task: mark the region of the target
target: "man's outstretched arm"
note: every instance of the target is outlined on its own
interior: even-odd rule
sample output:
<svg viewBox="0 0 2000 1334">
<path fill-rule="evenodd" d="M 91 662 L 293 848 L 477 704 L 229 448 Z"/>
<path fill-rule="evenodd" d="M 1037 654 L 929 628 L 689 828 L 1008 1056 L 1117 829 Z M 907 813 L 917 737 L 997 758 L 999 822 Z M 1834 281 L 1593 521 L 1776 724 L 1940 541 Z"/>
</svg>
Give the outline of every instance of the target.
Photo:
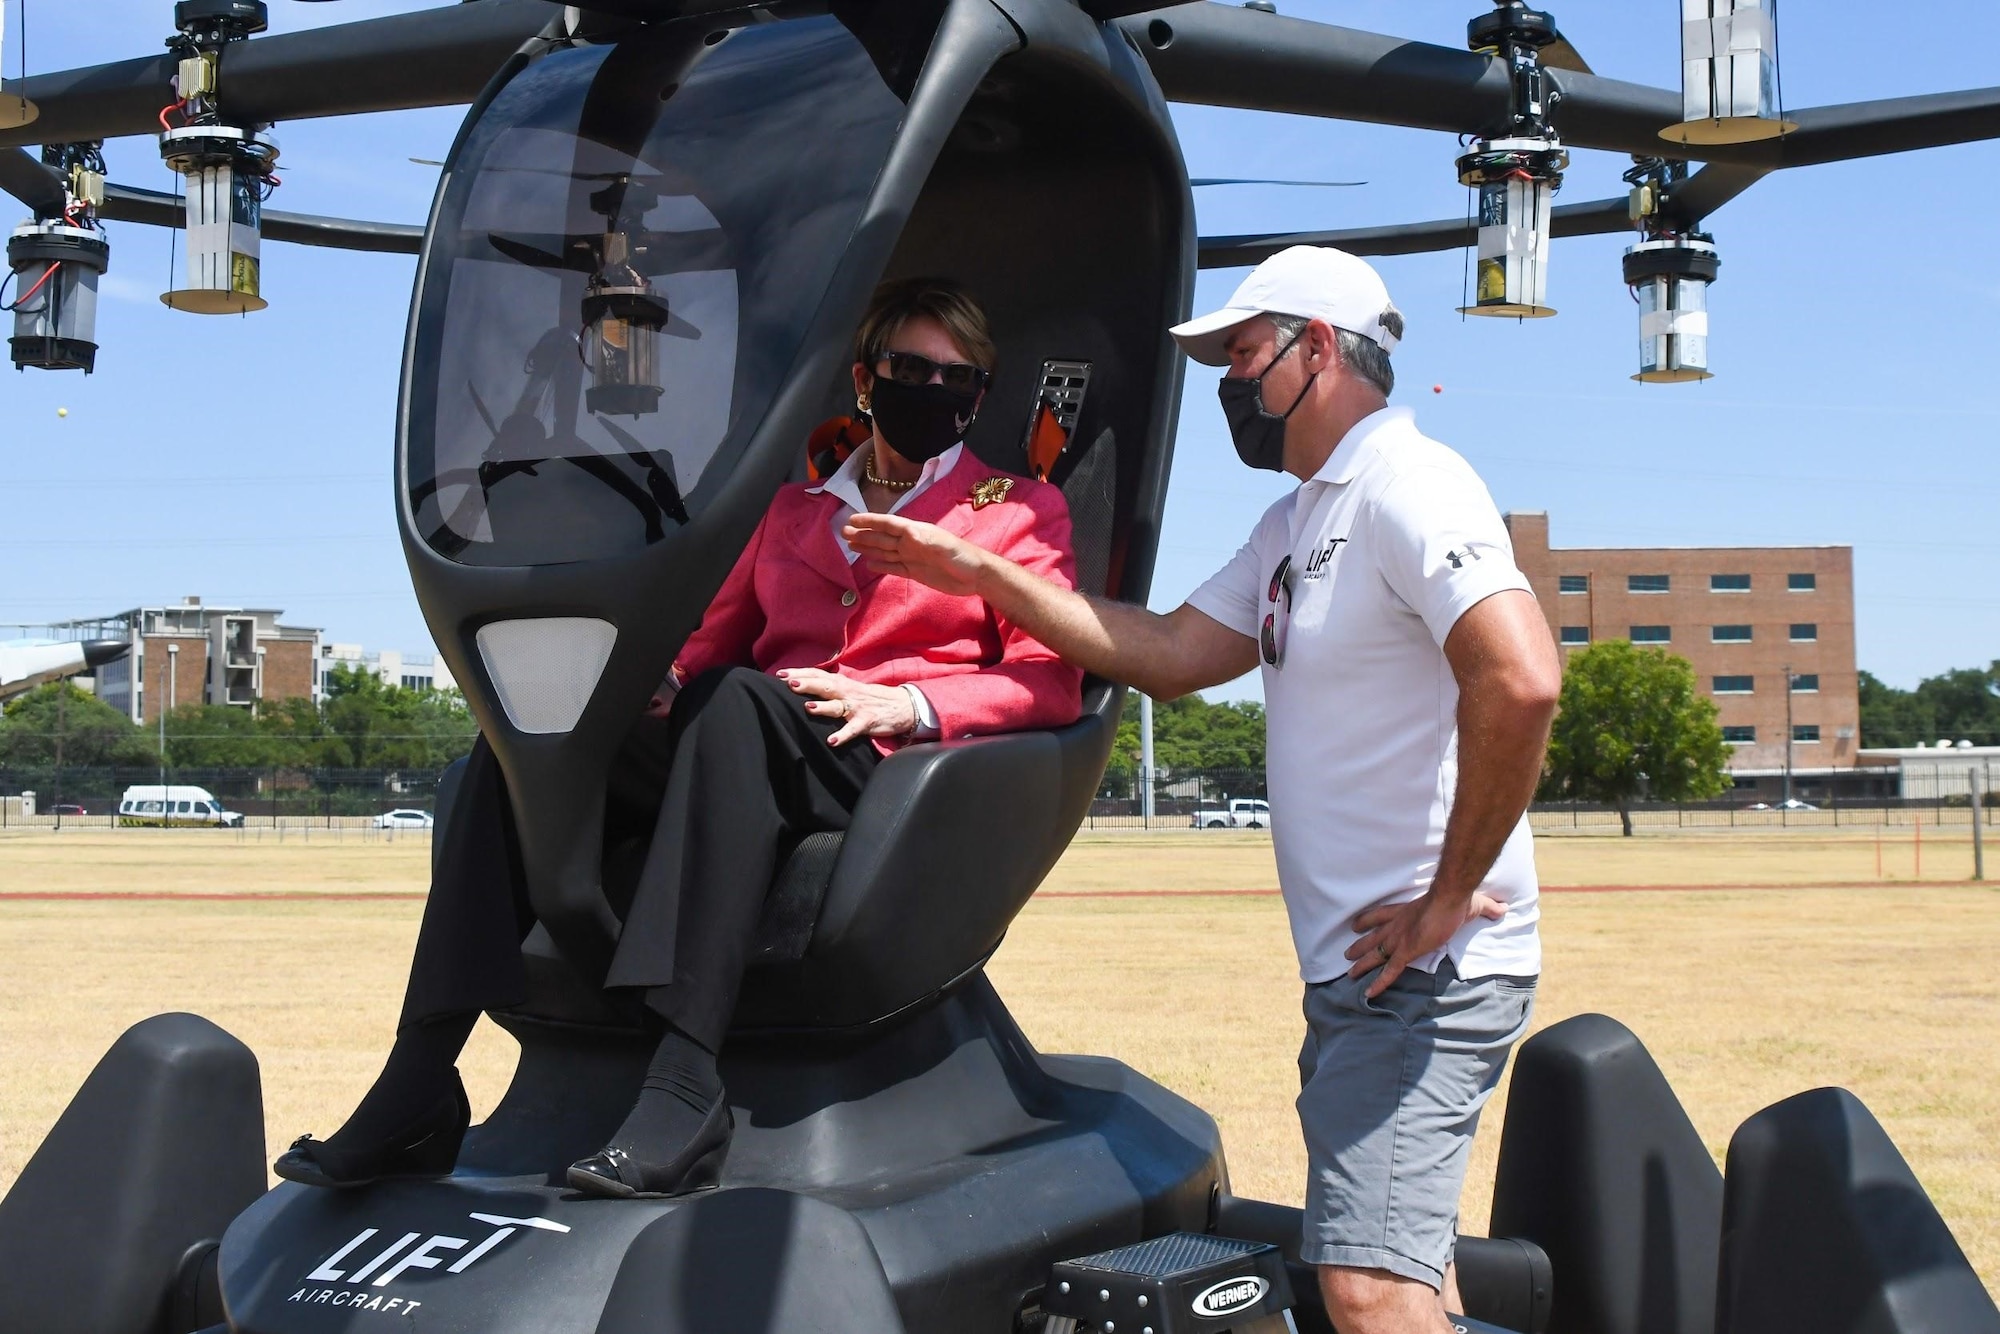
<svg viewBox="0 0 2000 1334">
<path fill-rule="evenodd" d="M 1072 664 L 1094 674 L 1132 686 L 1163 701 L 1234 679 L 1258 665 L 1256 643 L 1187 604 L 1164 616 L 1124 603 L 1089 597 L 1058 586 L 1008 560 L 932 525 L 888 514 L 855 513 L 842 534 L 872 569 L 909 578 L 952 595 L 976 596 Z"/>
</svg>

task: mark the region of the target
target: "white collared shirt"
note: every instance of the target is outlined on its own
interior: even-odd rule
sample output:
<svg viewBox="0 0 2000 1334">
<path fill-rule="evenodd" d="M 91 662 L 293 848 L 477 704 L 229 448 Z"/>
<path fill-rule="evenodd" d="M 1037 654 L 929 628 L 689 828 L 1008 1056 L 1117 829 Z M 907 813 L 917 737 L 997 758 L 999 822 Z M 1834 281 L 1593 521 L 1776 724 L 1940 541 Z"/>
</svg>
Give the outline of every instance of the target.
<svg viewBox="0 0 2000 1334">
<path fill-rule="evenodd" d="M 842 503 L 831 517 L 833 539 L 851 566 L 857 558 L 857 554 L 843 536 L 842 531 L 850 516 L 868 509 L 860 489 L 874 447 L 872 439 L 866 446 L 856 448 L 834 473 L 817 487 L 808 488 L 807 494 L 830 494 Z M 915 484 L 900 494 L 887 512 L 895 514 L 957 466 L 966 446 L 961 441 L 923 464 Z M 940 735 L 940 723 L 933 706 L 918 686 L 906 683 L 902 687 L 910 697 L 917 723 L 913 736 L 917 739 L 933 739 Z"/>
<path fill-rule="evenodd" d="M 1457 786 L 1457 685 L 1441 647 L 1461 614 L 1497 591 L 1531 588 L 1516 566 L 1508 534 L 1486 487 L 1461 456 L 1418 432 L 1408 408 L 1375 412 L 1352 427 L 1317 474 L 1268 509 L 1234 559 L 1187 600 L 1200 611 L 1260 643 L 1265 618 L 1282 631 L 1282 666 L 1263 665 L 1272 824 L 1281 884 L 1305 982 L 1322 982 L 1347 971 L 1353 916 L 1372 905 L 1413 899 L 1431 884 Z M 1504 918 L 1471 920 L 1441 952 L 1415 961 L 1428 971 L 1447 953 L 1462 977 L 1539 974 L 1538 887 L 1528 823 L 1523 815 L 1480 888 L 1506 905 Z M 1289 591 L 1270 596 L 1274 571 L 1290 556 Z"/>
<path fill-rule="evenodd" d="M 831 518 L 832 533 L 838 546 L 851 566 L 857 555 L 842 536 L 842 531 L 850 515 L 868 509 L 861 490 L 865 467 L 872 456 L 873 440 L 865 446 L 856 448 L 834 473 L 817 487 L 808 488 L 807 494 L 831 494 L 844 504 Z M 956 467 L 965 449 L 961 441 L 922 465 L 919 476 L 914 485 L 900 494 L 887 512 L 892 514 L 898 512 Z"/>
</svg>

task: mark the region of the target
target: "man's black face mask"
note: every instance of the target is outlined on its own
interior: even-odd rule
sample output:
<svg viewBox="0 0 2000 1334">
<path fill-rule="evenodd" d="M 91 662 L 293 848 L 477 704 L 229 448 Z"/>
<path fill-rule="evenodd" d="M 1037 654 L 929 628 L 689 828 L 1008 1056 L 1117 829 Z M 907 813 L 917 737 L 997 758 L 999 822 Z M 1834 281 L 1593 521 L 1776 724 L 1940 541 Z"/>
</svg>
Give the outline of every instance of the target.
<svg viewBox="0 0 2000 1334">
<path fill-rule="evenodd" d="M 939 383 L 907 385 L 879 375 L 874 378 L 871 393 L 870 413 L 890 447 L 906 459 L 917 464 L 937 457 L 962 440 L 975 418 L 980 395 L 956 392 Z"/>
<path fill-rule="evenodd" d="M 1263 400 L 1263 381 L 1296 344 L 1305 331 L 1302 327 L 1272 358 L 1255 378 L 1225 378 L 1219 383 L 1218 394 L 1235 447 L 1242 461 L 1253 468 L 1282 472 L 1286 423 L 1317 379 L 1317 373 L 1311 375 L 1284 414 L 1274 414 L 1265 407 Z"/>
</svg>

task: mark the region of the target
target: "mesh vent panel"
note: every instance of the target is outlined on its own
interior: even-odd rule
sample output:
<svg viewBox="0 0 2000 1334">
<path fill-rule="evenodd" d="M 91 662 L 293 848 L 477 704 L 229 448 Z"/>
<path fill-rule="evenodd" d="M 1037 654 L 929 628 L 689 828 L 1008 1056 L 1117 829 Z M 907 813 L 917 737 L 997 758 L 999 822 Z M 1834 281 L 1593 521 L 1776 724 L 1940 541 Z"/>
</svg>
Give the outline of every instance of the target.
<svg viewBox="0 0 2000 1334">
<path fill-rule="evenodd" d="M 595 688 L 615 642 L 617 630 L 611 624 L 595 618 L 549 617 L 490 623 L 478 629 L 475 642 L 509 721 L 521 732 L 533 734 L 563 733 L 573 729 Z"/>
</svg>

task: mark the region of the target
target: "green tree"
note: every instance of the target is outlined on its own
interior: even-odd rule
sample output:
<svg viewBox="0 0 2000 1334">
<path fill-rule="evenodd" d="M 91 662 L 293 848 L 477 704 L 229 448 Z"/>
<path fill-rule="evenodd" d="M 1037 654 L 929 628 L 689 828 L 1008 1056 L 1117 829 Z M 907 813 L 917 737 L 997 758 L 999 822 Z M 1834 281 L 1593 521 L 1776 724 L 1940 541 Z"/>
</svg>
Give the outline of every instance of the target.
<svg viewBox="0 0 2000 1334">
<path fill-rule="evenodd" d="M 1728 749 L 1718 725 L 1715 704 L 1697 693 L 1693 668 L 1687 660 L 1656 649 L 1637 649 L 1625 640 L 1604 640 L 1569 657 L 1539 796 L 1544 800 L 1587 800 L 1616 806 L 1625 836 L 1632 835 L 1630 804 L 1643 794 L 1665 801 L 1698 800 L 1718 795 L 1730 786 L 1726 773 Z"/>
<path fill-rule="evenodd" d="M 1977 744 L 2000 744 L 2000 660 L 1984 668 L 1956 669 L 1922 680 L 1914 690 L 1902 690 L 1885 684 L 1866 671 L 1859 674 L 1861 744 L 1872 747 L 1908 747 L 1943 740 L 1969 740 Z"/>
<path fill-rule="evenodd" d="M 321 707 L 310 698 L 296 697 L 262 703 L 258 716 L 258 729 L 270 749 L 273 764 L 290 769 L 314 769 L 327 767 L 329 747 Z"/>
<path fill-rule="evenodd" d="M 24 694 L 9 703 L 0 719 L 0 764 L 25 767 L 54 765 L 60 738 L 62 764 L 80 767 L 153 763 L 158 753 L 155 745 L 125 714 L 66 681 L 46 684 Z"/>
<path fill-rule="evenodd" d="M 1264 705 L 1253 700 L 1213 703 L 1193 694 L 1168 702 L 1156 702 L 1154 709 L 1155 767 L 1166 774 L 1201 769 L 1235 769 L 1261 772 L 1265 765 L 1266 742 Z M 1141 753 L 1139 692 L 1127 694 L 1107 774 L 1121 791 L 1128 790 L 1138 771 Z"/>
<path fill-rule="evenodd" d="M 1921 706 L 1927 708 L 1934 722 L 1934 736 L 1930 739 L 1970 740 L 1977 744 L 2000 744 L 2000 660 L 1984 668 L 1957 669 L 1920 681 L 1915 693 Z"/>
<path fill-rule="evenodd" d="M 1868 747 L 1910 747 L 1920 739 L 1928 740 L 1935 734 L 1935 720 L 1912 692 L 1887 685 L 1867 671 L 1858 673 L 1858 687 L 1861 745 Z"/>
<path fill-rule="evenodd" d="M 475 724 L 458 691 L 415 690 L 387 684 L 367 669 L 341 666 L 328 675 L 325 700 L 319 712 L 319 747 L 325 765 L 346 768 L 435 768 L 469 752 L 476 732 Z"/>
<path fill-rule="evenodd" d="M 224 705 L 194 704 L 177 707 L 166 716 L 164 729 L 168 762 L 176 768 L 261 768 L 276 763 L 274 745 L 249 709 Z"/>
</svg>

